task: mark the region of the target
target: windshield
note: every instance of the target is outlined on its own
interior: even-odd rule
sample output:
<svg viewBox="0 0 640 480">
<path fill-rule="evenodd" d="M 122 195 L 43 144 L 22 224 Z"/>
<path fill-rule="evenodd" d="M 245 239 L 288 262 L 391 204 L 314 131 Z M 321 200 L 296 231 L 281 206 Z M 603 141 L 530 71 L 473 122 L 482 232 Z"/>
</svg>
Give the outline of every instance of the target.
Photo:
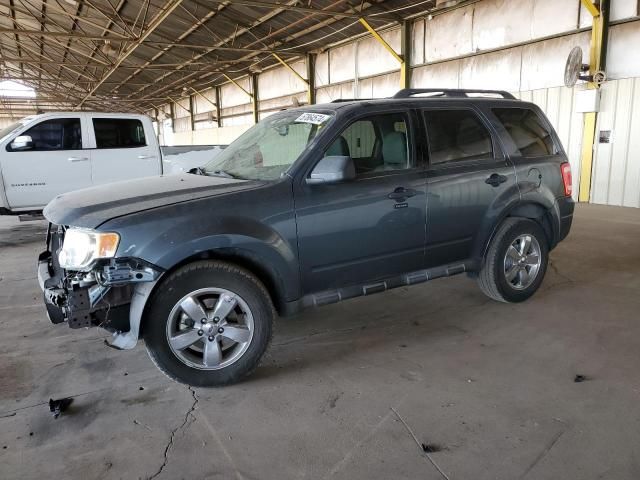
<svg viewBox="0 0 640 480">
<path fill-rule="evenodd" d="M 211 161 L 202 168 L 203 172 L 207 175 L 231 176 L 235 178 L 258 180 L 274 180 L 282 176 L 299 157 L 309 143 L 324 129 L 331 119 L 332 115 L 295 110 L 277 113 L 259 122 L 233 142 Z"/>
<path fill-rule="evenodd" d="M 0 129 L 0 143 L 7 136 L 9 135 L 15 130 L 22 126 L 22 122 L 15 122 L 17 123 L 13 123 L 8 126 L 4 128 Z"/>
</svg>

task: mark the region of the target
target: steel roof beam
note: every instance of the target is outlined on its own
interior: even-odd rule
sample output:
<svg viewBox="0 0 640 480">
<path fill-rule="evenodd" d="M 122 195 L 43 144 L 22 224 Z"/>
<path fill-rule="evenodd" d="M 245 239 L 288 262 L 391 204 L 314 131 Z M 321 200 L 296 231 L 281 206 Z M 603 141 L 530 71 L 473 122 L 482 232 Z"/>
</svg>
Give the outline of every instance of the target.
<svg viewBox="0 0 640 480">
<path fill-rule="evenodd" d="M 181 4 L 183 0 L 169 0 L 165 5 L 165 6 L 154 18 L 147 29 L 142 34 L 139 39 L 128 48 L 125 51 L 118 59 L 116 63 L 104 74 L 99 82 L 95 85 L 81 102 L 77 106 L 77 108 L 81 107 L 84 102 L 99 88 L 102 83 L 108 79 L 135 49 L 139 47 L 142 43 L 167 17 Z"/>
<path fill-rule="evenodd" d="M 328 16 L 338 18 L 348 18 L 359 19 L 363 16 L 356 13 L 335 11 L 331 10 L 322 9 L 298 6 L 299 5 L 285 5 L 281 3 L 273 3 L 256 0 L 227 0 L 228 3 L 240 5 L 245 5 L 260 8 L 272 9 L 277 8 L 282 8 L 287 11 L 304 13 L 307 14 L 322 16 Z M 378 20 L 387 22 L 392 21 L 398 21 L 397 16 L 385 15 L 378 15 L 372 16 L 364 15 L 364 17 L 369 20 Z"/>
</svg>

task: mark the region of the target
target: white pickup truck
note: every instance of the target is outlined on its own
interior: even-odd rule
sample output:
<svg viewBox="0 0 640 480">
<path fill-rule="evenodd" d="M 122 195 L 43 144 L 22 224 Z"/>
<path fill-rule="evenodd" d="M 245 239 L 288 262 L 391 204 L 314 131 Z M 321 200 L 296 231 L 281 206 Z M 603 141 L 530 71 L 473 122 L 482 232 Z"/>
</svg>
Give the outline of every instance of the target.
<svg viewBox="0 0 640 480">
<path fill-rule="evenodd" d="M 166 147 L 170 154 L 164 154 L 158 143 L 151 119 L 143 115 L 111 113 L 73 112 L 57 112 L 30 116 L 0 130 L 0 214 L 14 214 L 39 211 L 58 194 L 106 183 L 134 178 L 182 172 L 205 164 L 221 151 L 220 146 Z"/>
</svg>

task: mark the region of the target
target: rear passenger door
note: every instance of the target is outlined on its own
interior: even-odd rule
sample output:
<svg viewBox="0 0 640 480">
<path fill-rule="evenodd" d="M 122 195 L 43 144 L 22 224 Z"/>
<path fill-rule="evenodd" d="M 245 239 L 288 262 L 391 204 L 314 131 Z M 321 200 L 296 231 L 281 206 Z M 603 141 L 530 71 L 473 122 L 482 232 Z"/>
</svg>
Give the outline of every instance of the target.
<svg viewBox="0 0 640 480">
<path fill-rule="evenodd" d="M 140 118 L 117 118 L 106 116 L 102 117 L 96 115 L 91 118 L 93 148 L 91 152 L 92 176 L 92 181 L 94 185 L 135 178 L 157 175 L 161 174 L 161 164 L 156 143 L 153 139 L 154 132 L 145 131 L 145 125 Z"/>
<path fill-rule="evenodd" d="M 487 235 L 487 229 L 492 227 L 498 214 L 504 207 L 503 202 L 517 193 L 514 169 L 503 153 L 488 123 L 481 112 L 471 107 L 452 106 L 424 109 L 422 113 L 428 145 L 426 264 L 431 267 L 461 262 L 479 254 L 474 251 L 475 241 Z"/>
</svg>

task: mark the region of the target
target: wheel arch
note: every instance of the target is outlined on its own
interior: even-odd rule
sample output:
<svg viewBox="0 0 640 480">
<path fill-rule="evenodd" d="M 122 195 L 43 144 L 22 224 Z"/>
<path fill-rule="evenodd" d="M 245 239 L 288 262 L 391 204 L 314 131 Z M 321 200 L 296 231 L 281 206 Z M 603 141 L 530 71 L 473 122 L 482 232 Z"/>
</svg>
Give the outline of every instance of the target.
<svg viewBox="0 0 640 480">
<path fill-rule="evenodd" d="M 520 202 L 505 211 L 494 224 L 490 234 L 481 243 L 476 256 L 480 260 L 484 259 L 492 241 L 501 224 L 508 218 L 518 217 L 530 219 L 538 223 L 542 228 L 547 238 L 549 250 L 553 249 L 557 243 L 559 234 L 559 215 L 554 209 L 553 205 L 550 207 L 541 202 L 533 201 L 527 201 L 525 202 Z"/>
</svg>

